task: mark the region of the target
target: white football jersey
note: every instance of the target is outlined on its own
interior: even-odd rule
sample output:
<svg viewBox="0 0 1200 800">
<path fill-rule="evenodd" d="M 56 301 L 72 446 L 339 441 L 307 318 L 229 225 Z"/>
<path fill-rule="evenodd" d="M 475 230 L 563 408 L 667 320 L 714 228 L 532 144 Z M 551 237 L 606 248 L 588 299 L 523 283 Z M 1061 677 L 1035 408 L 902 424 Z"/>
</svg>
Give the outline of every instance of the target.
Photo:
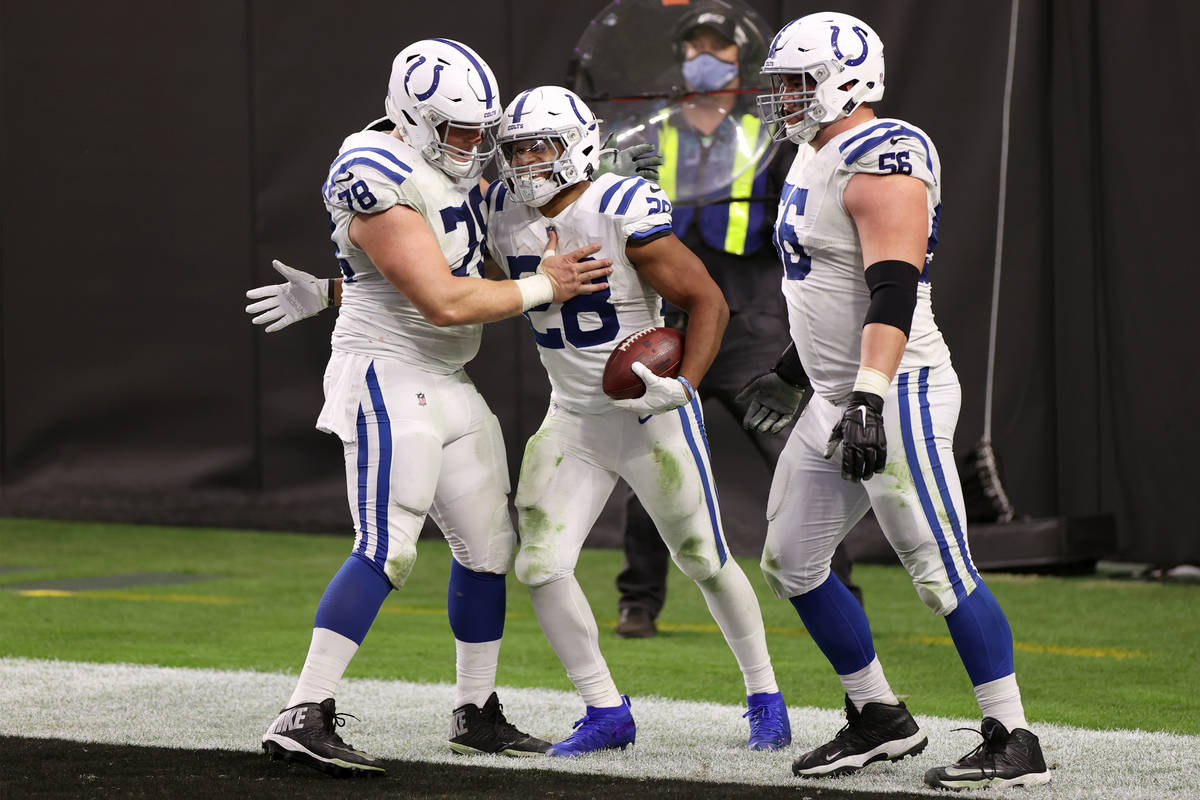
<svg viewBox="0 0 1200 800">
<path fill-rule="evenodd" d="M 774 242 L 784 266 L 783 290 L 788 306 L 791 335 L 815 390 L 832 403 L 840 404 L 852 390 L 859 367 L 862 326 L 871 297 L 864 276 L 863 255 L 855 223 L 842 204 L 842 195 L 853 174 L 910 174 L 926 184 L 929 221 L 929 239 L 925 269 L 921 275 L 910 335 L 898 372 L 940 365 L 949 361 L 949 351 L 933 318 L 928 263 L 935 245 L 940 207 L 940 160 L 926 133 L 900 120 L 875 118 L 837 135 L 818 151 L 802 146 L 790 170 L 780 198 Z"/>
<path fill-rule="evenodd" d="M 450 269 L 454 275 L 482 278 L 484 220 L 482 216 L 482 195 L 475 180 L 465 186 L 428 164 L 414 148 L 389 134 L 391 124 L 384 119 L 346 138 L 331 167 L 322 190 L 331 225 L 331 234 L 344 280 L 341 308 L 332 338 L 332 349 L 394 359 L 439 374 L 450 374 L 471 360 L 478 351 L 482 325 L 438 327 L 427 321 L 413 304 L 380 273 L 365 252 L 354 245 L 349 238 L 349 226 L 356 213 L 379 213 L 398 204 L 408 206 L 422 214 L 438 241 Z"/>
<path fill-rule="evenodd" d="M 625 254 L 626 244 L 649 240 L 671 233 L 671 206 L 660 186 L 640 178 L 606 174 L 597 179 L 569 206 L 552 219 L 543 217 L 537 208 L 514 202 L 501 182 L 492 183 L 486 197 L 488 223 L 487 242 L 494 259 L 511 279 L 518 279 L 535 271 L 548 240 L 548 228 L 552 225 L 558 235 L 558 253 L 565 253 L 594 242 L 602 247 L 593 257 L 612 259 L 613 273 L 607 277 L 608 289 L 594 294 L 577 296 L 562 304 L 552 303 L 534 307 L 526 313 L 551 384 L 553 401 L 567 408 L 584 413 L 612 411 L 612 402 L 602 390 L 602 377 L 607 358 L 620 341 L 641 329 L 663 325 L 663 299 L 643 280 Z"/>
</svg>

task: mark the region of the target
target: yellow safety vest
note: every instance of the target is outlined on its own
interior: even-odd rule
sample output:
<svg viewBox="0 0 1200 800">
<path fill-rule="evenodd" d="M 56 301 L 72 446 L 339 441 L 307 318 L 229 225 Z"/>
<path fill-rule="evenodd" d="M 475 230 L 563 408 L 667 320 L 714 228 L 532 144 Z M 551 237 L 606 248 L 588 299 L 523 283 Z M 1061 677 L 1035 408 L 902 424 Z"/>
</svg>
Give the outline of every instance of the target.
<svg viewBox="0 0 1200 800">
<path fill-rule="evenodd" d="M 752 193 L 755 176 L 755 150 L 758 140 L 761 122 L 756 115 L 747 113 L 743 115 L 737 131 L 738 139 L 733 171 L 734 176 L 730 189 L 730 197 L 750 197 Z M 668 123 L 663 123 L 659 133 L 658 149 L 664 158 L 658 183 L 672 202 L 676 200 L 676 171 L 678 163 L 678 128 Z M 745 254 L 750 209 L 749 201 L 730 202 L 724 249 L 728 252 L 739 255 Z"/>
</svg>

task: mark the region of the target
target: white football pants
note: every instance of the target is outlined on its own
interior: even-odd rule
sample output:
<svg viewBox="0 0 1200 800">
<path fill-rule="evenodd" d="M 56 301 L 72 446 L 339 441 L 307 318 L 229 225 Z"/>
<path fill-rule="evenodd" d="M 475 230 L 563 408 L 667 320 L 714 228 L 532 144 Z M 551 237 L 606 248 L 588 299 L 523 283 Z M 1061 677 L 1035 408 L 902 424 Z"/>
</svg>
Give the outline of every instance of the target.
<svg viewBox="0 0 1200 800">
<path fill-rule="evenodd" d="M 870 507 L 875 512 L 884 534 L 906 568 L 923 603 L 942 616 L 955 610 L 959 599 L 973 591 L 978 577 L 967 545 L 965 506 L 951 446 L 962 397 L 956 373 L 948 362 L 944 366 L 909 371 L 896 376 L 885 399 L 884 416 L 888 460 L 882 472 L 859 484 L 841 478 L 841 449 L 827 460 L 822 457 L 827 440 L 843 411 L 817 394 L 793 429 L 774 474 L 767 508 L 768 532 L 760 565 L 768 582 L 780 599 L 810 592 L 827 578 L 834 549 Z"/>
<path fill-rule="evenodd" d="M 431 515 L 447 540 L 455 560 L 471 571 L 504 574 L 510 568 L 517 539 L 506 506 L 509 483 L 503 442 L 498 421 L 464 371 L 439 376 L 393 360 L 334 351 L 325 376 L 326 403 L 318 428 L 338 433 L 344 444 L 348 498 L 356 534 L 355 550 L 380 564 L 396 589 L 404 584 L 416 560 L 416 544 L 427 514 Z"/>
</svg>

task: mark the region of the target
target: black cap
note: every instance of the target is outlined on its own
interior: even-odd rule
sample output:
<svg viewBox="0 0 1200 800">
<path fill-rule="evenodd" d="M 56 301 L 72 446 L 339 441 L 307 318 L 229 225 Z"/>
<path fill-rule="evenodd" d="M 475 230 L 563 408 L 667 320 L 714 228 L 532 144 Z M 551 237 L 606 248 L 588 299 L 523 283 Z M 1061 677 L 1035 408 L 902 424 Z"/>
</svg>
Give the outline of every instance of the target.
<svg viewBox="0 0 1200 800">
<path fill-rule="evenodd" d="M 749 41 L 749 36 L 742 23 L 741 13 L 728 4 L 717 0 L 702 0 L 682 15 L 674 27 L 673 36 L 675 41 L 685 40 L 694 29 L 702 26 L 714 29 L 729 41 L 744 49 Z"/>
</svg>

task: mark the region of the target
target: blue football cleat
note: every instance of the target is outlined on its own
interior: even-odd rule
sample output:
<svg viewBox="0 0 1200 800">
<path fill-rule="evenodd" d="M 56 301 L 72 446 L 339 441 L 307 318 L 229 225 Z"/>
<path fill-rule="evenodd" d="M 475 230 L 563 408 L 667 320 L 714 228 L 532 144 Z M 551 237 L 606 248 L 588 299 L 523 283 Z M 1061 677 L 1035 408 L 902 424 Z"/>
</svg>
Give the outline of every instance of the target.
<svg viewBox="0 0 1200 800">
<path fill-rule="evenodd" d="M 786 706 L 781 692 L 767 693 L 763 692 L 746 696 L 749 709 L 743 716 L 749 718 L 750 731 L 747 749 L 758 751 L 782 749 L 791 743 L 791 729 Z"/>
<path fill-rule="evenodd" d="M 635 741 L 636 726 L 630 710 L 630 702 L 628 696 L 622 695 L 622 706 L 608 708 L 586 707 L 585 717 L 575 722 L 574 731 L 568 738 L 551 746 L 545 755 L 553 757 L 573 757 L 607 749 L 624 749 Z"/>
</svg>

